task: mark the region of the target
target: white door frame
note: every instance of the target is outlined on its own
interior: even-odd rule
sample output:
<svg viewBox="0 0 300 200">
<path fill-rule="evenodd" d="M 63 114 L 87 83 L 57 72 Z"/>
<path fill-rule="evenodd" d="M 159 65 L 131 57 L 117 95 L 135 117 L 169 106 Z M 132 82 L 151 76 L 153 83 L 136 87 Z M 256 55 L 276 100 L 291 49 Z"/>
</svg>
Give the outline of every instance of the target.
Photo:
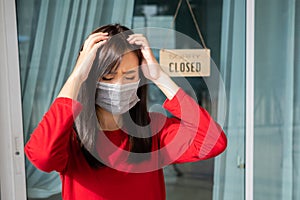
<svg viewBox="0 0 300 200">
<path fill-rule="evenodd" d="M 17 31 L 15 1 L 13 0 L 0 0 L 0 46 L 1 50 L 0 57 L 0 125 L 1 129 L 0 136 L 0 168 L 1 200 L 26 200 L 26 182 L 25 175 L 24 152 L 22 120 L 21 94 L 20 85 L 18 44 L 17 37 Z"/>
<path fill-rule="evenodd" d="M 255 25 L 255 0 L 246 0 L 246 118 L 245 127 L 246 127 L 245 134 L 245 170 L 245 200 L 253 200 L 253 174 L 254 176 L 253 169 L 254 139 L 254 47 L 255 39 L 254 41 L 255 28 L 254 23 Z"/>
</svg>

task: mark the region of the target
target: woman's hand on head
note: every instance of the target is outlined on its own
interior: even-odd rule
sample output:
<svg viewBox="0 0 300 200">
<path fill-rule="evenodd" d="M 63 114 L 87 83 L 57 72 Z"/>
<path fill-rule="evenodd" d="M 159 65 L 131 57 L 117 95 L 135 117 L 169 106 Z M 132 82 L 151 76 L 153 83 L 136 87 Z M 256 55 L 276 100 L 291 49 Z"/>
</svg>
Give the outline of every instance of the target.
<svg viewBox="0 0 300 200">
<path fill-rule="evenodd" d="M 91 34 L 85 41 L 81 51 L 80 52 L 75 66 L 71 76 L 75 76 L 75 77 L 79 78 L 79 80 L 83 82 L 87 79 L 97 52 L 98 48 L 106 42 L 108 38 L 108 33 L 105 33 L 99 32 L 97 33 Z"/>
<path fill-rule="evenodd" d="M 87 78 L 91 69 L 92 65 L 96 55 L 97 50 L 101 45 L 105 43 L 108 38 L 107 33 L 94 33 L 96 34 L 91 34 L 86 40 L 78 57 L 77 60 L 76 64 L 71 74 L 68 78 L 57 97 L 65 97 L 73 99 L 77 99 L 77 98 L 81 85 Z"/>
<path fill-rule="evenodd" d="M 141 46 L 141 50 L 143 57 L 142 66 L 141 66 L 144 76 L 148 79 L 152 81 L 153 81 L 157 80 L 160 76 L 162 72 L 161 68 L 154 55 L 149 45 L 148 41 L 144 35 L 140 34 L 131 34 L 133 35 L 129 35 L 128 39 L 127 39 L 130 44 L 140 45 Z"/>
</svg>

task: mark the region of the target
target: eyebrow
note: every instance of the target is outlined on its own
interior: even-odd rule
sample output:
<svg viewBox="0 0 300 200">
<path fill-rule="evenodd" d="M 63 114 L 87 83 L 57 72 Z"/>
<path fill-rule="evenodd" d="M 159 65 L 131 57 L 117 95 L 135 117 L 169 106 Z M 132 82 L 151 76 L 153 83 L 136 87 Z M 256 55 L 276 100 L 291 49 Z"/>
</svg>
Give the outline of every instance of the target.
<svg viewBox="0 0 300 200">
<path fill-rule="evenodd" d="M 136 73 L 136 69 L 132 69 L 134 70 L 129 70 L 125 72 L 122 73 L 124 74 L 131 74 Z"/>
<path fill-rule="evenodd" d="M 105 75 L 114 75 L 118 73 L 116 71 L 112 71 L 107 74 Z"/>
</svg>

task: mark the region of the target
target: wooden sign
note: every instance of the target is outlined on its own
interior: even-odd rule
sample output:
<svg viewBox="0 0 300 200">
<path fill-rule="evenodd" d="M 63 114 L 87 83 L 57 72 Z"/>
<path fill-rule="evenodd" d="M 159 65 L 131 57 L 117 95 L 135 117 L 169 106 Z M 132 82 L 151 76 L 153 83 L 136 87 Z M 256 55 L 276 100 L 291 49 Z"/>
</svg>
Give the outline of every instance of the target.
<svg viewBox="0 0 300 200">
<path fill-rule="evenodd" d="M 192 77 L 203 77 L 210 76 L 210 49 L 161 49 L 160 52 L 160 64 L 163 70 L 168 74 L 173 77 L 177 76 Z"/>
</svg>

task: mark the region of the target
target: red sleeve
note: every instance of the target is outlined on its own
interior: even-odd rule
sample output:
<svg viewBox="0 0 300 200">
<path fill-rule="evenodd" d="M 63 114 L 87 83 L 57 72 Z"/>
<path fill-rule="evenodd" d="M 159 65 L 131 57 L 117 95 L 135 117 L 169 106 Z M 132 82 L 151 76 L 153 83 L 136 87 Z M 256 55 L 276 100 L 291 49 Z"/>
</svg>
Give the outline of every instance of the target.
<svg viewBox="0 0 300 200">
<path fill-rule="evenodd" d="M 81 104 L 78 102 L 68 98 L 57 98 L 43 117 L 41 121 L 31 135 L 30 139 L 25 146 L 25 152 L 29 160 L 38 168 L 43 171 L 48 172 L 55 170 L 60 172 L 64 170 L 67 164 L 68 160 L 70 140 L 71 136 L 73 132 L 73 126 L 74 120 L 81 110 L 82 108 Z"/>
<path fill-rule="evenodd" d="M 167 99 L 164 104 L 164 108 L 174 115 L 176 117 L 166 119 L 166 122 L 160 134 L 160 148 L 166 147 L 168 153 L 168 157 L 175 163 L 191 162 L 199 160 L 202 160 L 214 157 L 218 155 L 224 151 L 227 145 L 227 138 L 220 126 L 215 122 L 206 110 L 201 107 L 188 95 L 181 89 L 180 89 L 172 100 Z"/>
</svg>

